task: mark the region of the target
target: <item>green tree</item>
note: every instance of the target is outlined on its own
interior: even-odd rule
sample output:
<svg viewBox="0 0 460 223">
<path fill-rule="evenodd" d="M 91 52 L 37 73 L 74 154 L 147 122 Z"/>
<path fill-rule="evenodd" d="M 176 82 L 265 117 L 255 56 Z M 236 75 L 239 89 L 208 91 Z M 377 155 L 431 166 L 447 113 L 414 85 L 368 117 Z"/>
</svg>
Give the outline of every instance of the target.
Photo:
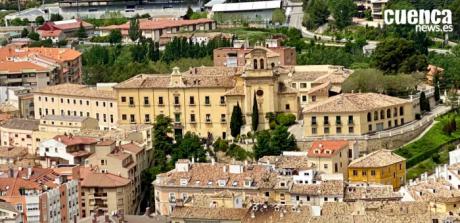
<svg viewBox="0 0 460 223">
<path fill-rule="evenodd" d="M 228 141 L 225 140 L 219 137 L 213 144 L 213 147 L 215 152 L 219 151 L 226 152 L 228 148 Z"/>
<path fill-rule="evenodd" d="M 153 126 L 152 142 L 152 146 L 154 149 L 154 156 L 152 157 L 154 165 L 165 166 L 166 164 L 166 155 L 171 153 L 173 149 L 173 138 L 169 136 L 173 133 L 172 127 L 172 119 L 162 114 L 156 117 Z"/>
<path fill-rule="evenodd" d="M 297 149 L 296 140 L 294 136 L 288 131 L 288 127 L 284 126 L 277 126 L 273 131 L 270 140 L 270 147 L 272 147 L 272 151 L 275 151 L 278 155 L 282 153 L 284 151 L 292 151 Z"/>
<path fill-rule="evenodd" d="M 420 95 L 419 102 L 420 106 L 420 110 L 423 112 L 429 112 L 431 110 L 430 107 L 429 101 L 426 97 L 425 93 L 422 91 Z"/>
<path fill-rule="evenodd" d="M 117 44 L 121 43 L 122 39 L 122 35 L 120 30 L 116 29 L 113 30 L 112 29 L 109 35 L 109 42 L 112 44 Z"/>
<path fill-rule="evenodd" d="M 433 82 L 434 86 L 434 98 L 436 102 L 439 102 L 440 100 L 440 94 L 439 83 L 439 79 L 438 75 L 435 75 L 434 78 Z"/>
<path fill-rule="evenodd" d="M 257 131 L 259 123 L 259 112 L 257 100 L 255 92 L 254 94 L 253 102 L 252 117 L 252 129 L 253 131 Z"/>
<path fill-rule="evenodd" d="M 27 37 L 31 39 L 32 40 L 37 41 L 39 40 L 40 36 L 37 32 L 33 31 L 31 31 L 28 35 Z"/>
<path fill-rule="evenodd" d="M 192 8 L 190 7 L 192 6 L 188 6 L 186 13 L 184 16 L 184 19 L 190 19 L 192 16 L 194 12 Z"/>
<path fill-rule="evenodd" d="M 81 24 L 80 22 L 80 26 L 77 32 L 77 37 L 80 39 L 84 39 L 88 37 L 88 36 L 85 29 L 82 22 Z"/>
<path fill-rule="evenodd" d="M 128 33 L 128 35 L 133 42 L 136 42 L 140 37 L 140 31 L 139 20 L 135 18 L 134 18 L 132 19 L 131 19 L 129 28 Z"/>
<path fill-rule="evenodd" d="M 448 9 L 452 10 L 453 22 L 452 24 L 454 25 L 453 30 L 454 33 L 457 37 L 458 39 L 460 36 L 460 0 L 454 0 L 450 5 L 448 8 Z"/>
<path fill-rule="evenodd" d="M 35 18 L 35 21 L 36 25 L 42 25 L 45 21 L 46 20 L 42 17 L 44 16 L 39 16 Z"/>
<path fill-rule="evenodd" d="M 309 29 L 316 28 L 326 23 L 327 23 L 330 12 L 326 1 L 324 0 L 310 0 L 309 3 L 307 7 L 307 11 L 305 14 L 304 23 Z"/>
<path fill-rule="evenodd" d="M 270 142 L 271 134 L 269 130 L 263 130 L 256 133 L 256 143 L 253 148 L 255 158 L 258 159 L 266 155 L 278 155 L 280 154 L 276 154 L 276 151 L 272 151 L 272 147 L 270 146 Z"/>
<path fill-rule="evenodd" d="M 276 122 L 278 125 L 285 126 L 289 127 L 290 126 L 294 124 L 295 124 L 296 118 L 294 114 L 290 113 L 281 113 L 276 116 Z"/>
<path fill-rule="evenodd" d="M 63 17 L 59 14 L 51 14 L 50 19 L 50 21 L 62 21 L 63 19 Z"/>
<path fill-rule="evenodd" d="M 23 30 L 21 32 L 21 37 L 24 38 L 28 36 L 29 32 L 27 28 L 23 28 Z"/>
<path fill-rule="evenodd" d="M 284 11 L 281 9 L 275 9 L 272 14 L 272 22 L 276 24 L 278 23 L 279 24 L 284 24 L 286 21 L 286 17 Z"/>
<path fill-rule="evenodd" d="M 173 163 L 177 161 L 179 159 L 189 159 L 193 158 L 198 161 L 201 162 L 206 162 L 206 153 L 200 139 L 196 134 L 191 132 L 187 132 L 182 139 L 179 139 L 177 149 L 174 150 L 171 155 L 172 155 L 172 161 Z"/>
<path fill-rule="evenodd" d="M 333 6 L 333 14 L 337 28 L 342 29 L 352 24 L 352 18 L 356 11 L 356 7 L 353 1 L 354 0 L 336 0 Z"/>
<path fill-rule="evenodd" d="M 243 126 L 243 115 L 239 103 L 237 103 L 237 105 L 233 107 L 233 109 L 231 117 L 230 127 L 231 131 L 231 135 L 235 138 L 239 135 L 241 131 L 241 127 Z"/>
<path fill-rule="evenodd" d="M 425 56 L 420 54 L 416 49 L 413 41 L 408 40 L 400 38 L 389 38 L 379 43 L 373 55 L 374 65 L 378 68 L 386 73 L 396 73 L 400 71 L 408 73 L 411 72 L 416 71 L 422 67 L 426 68 L 427 61 Z"/>
<path fill-rule="evenodd" d="M 248 152 L 245 150 L 240 146 L 233 143 L 229 146 L 229 147 L 226 153 L 226 155 L 230 156 L 230 157 L 234 158 L 239 161 L 242 161 L 247 160 L 247 159 L 249 156 Z"/>
</svg>

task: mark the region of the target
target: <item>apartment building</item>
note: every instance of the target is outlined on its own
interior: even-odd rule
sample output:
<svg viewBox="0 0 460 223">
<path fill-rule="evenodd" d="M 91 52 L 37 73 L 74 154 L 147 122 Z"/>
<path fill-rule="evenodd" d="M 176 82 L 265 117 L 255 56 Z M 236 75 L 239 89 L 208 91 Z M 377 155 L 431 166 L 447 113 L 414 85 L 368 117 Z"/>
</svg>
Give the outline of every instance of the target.
<svg viewBox="0 0 460 223">
<path fill-rule="evenodd" d="M 134 214 L 135 207 L 132 204 L 133 196 L 131 192 L 134 186 L 131 180 L 111 173 L 103 173 L 93 168 L 85 167 L 76 167 L 72 172 L 73 179 L 79 179 L 81 191 L 81 199 L 79 203 L 81 206 L 81 217 L 83 218 L 91 216 L 95 213 L 102 214 L 106 213 L 109 214 L 113 212 L 123 211 L 124 214 Z"/>
<path fill-rule="evenodd" d="M 8 65 L 0 65 L 5 70 L 0 70 L 0 73 L 3 72 L 9 73 L 15 71 L 10 76 L 6 75 L 1 75 L 2 81 L 11 85 L 18 86 L 21 82 L 25 86 L 39 87 L 61 83 L 72 82 L 77 83 L 81 81 L 82 68 L 81 57 L 81 53 L 75 50 L 66 48 L 47 48 L 43 47 L 37 48 L 22 48 L 7 47 L 3 48 L 0 48 L 0 64 L 4 63 Z M 18 64 L 11 64 L 13 63 L 20 63 Z M 44 72 L 48 70 L 50 72 Z"/>
<path fill-rule="evenodd" d="M 94 87 L 67 83 L 43 88 L 39 89 L 34 92 L 34 109 L 35 119 L 40 119 L 48 115 L 88 117 L 98 120 L 100 129 L 112 129 L 116 127 L 118 118 L 117 109 L 117 102 L 113 90 L 109 87 L 102 87 L 104 86 Z"/>
<path fill-rule="evenodd" d="M 11 119 L 6 121 L 3 125 L 0 126 L 0 138 L 2 146 L 11 146 L 27 148 L 32 148 L 34 142 L 32 137 L 34 132 L 38 131 L 39 120 L 15 119 Z M 28 152 L 33 152 L 32 150 Z"/>
<path fill-rule="evenodd" d="M 176 18 L 151 18 L 147 19 L 139 19 L 139 28 L 141 32 L 141 35 L 145 38 L 151 39 L 156 42 L 160 41 L 160 37 L 164 34 L 171 33 L 177 33 L 183 31 L 207 31 L 211 30 L 216 29 L 216 24 L 214 20 L 208 19 L 185 20 Z M 112 30 L 121 30 L 123 38 L 123 42 L 131 42 L 131 41 L 128 35 L 128 32 L 130 25 L 128 21 L 127 23 L 119 25 L 115 25 L 100 27 L 98 31 L 100 34 L 100 36 L 105 36 L 109 35 Z"/>
<path fill-rule="evenodd" d="M 40 142 L 39 146 L 38 155 L 44 159 L 42 166 L 49 167 L 55 167 L 61 164 L 77 165 L 84 165 L 85 161 L 89 156 L 95 152 L 95 145 L 97 144 L 98 140 L 94 138 L 74 136 L 71 134 L 68 135 L 57 135 L 51 139 Z"/>
<path fill-rule="evenodd" d="M 6 165 L 6 166 L 10 165 L 14 165 L 16 161 L 21 160 L 27 156 L 28 154 L 28 149 L 23 147 L 5 146 L 0 146 L 0 165 Z"/>
<path fill-rule="evenodd" d="M 144 149 L 134 143 L 120 145 L 120 143 L 112 140 L 104 140 L 97 143 L 93 154 L 85 160 L 85 167 L 97 167 L 100 172 L 109 173 L 117 175 L 130 180 L 133 184 L 132 191 L 130 191 L 132 199 L 130 202 L 133 207 L 133 210 L 137 210 L 142 193 L 141 188 L 141 172 L 147 168 L 148 155 Z"/>
<path fill-rule="evenodd" d="M 56 115 L 46 115 L 40 119 L 39 131 L 44 132 L 50 132 L 61 133 L 74 134 L 79 132 L 85 129 L 99 129 L 98 122 L 96 119 L 84 116 L 78 116 Z"/>
<path fill-rule="evenodd" d="M 406 181 L 406 160 L 402 157 L 396 154 L 389 150 L 381 149 L 368 154 L 353 161 L 349 164 L 348 169 L 348 178 L 349 182 L 356 183 L 372 183 L 388 185 L 392 185 L 394 189 L 397 189 L 404 185 Z"/>
<path fill-rule="evenodd" d="M 348 171 L 347 171 L 349 160 L 349 155 L 353 154 L 349 152 L 350 148 L 350 142 L 342 140 L 340 141 L 314 141 L 309 149 L 307 153 L 308 161 L 312 164 L 316 166 L 318 171 L 323 173 L 332 174 L 341 174 L 345 180 L 348 178 Z"/>
<path fill-rule="evenodd" d="M 18 223 L 22 220 L 19 217 L 19 213 L 13 205 L 6 202 L 0 202 L 0 221 L 4 222 L 5 223 Z"/>
<path fill-rule="evenodd" d="M 68 179 L 58 174 L 51 169 L 35 168 L 25 168 L 17 170 L 9 169 L 8 173 L 0 178 L 1 194 L 0 198 L 5 201 L 14 206 L 18 212 L 19 222 L 41 223 L 54 222 L 62 222 L 70 223 L 79 219 L 79 210 L 78 199 L 79 193 L 77 181 Z"/>
<path fill-rule="evenodd" d="M 305 136 L 312 136 L 339 135 L 362 135 L 376 132 L 400 126 L 415 120 L 415 116 L 412 104 L 409 100 L 402 99 L 381 94 L 371 93 L 344 93 L 329 98 L 323 101 L 309 105 L 303 109 L 303 114 L 305 125 Z"/>
<path fill-rule="evenodd" d="M 229 134 L 229 120 L 234 106 L 240 105 L 247 125 L 250 126 L 252 106 L 255 102 L 259 108 L 259 129 L 268 128 L 269 122 L 263 117 L 270 112 L 282 112 L 298 114 L 297 91 L 279 82 L 276 70 L 280 55 L 265 48 L 256 48 L 244 56 L 247 62 L 245 67 L 234 68 L 214 67 L 207 67 L 193 68 L 183 74 L 176 67 L 170 75 L 138 75 L 115 86 L 120 124 L 139 123 L 147 123 L 154 122 L 157 115 L 163 114 L 172 118 L 174 122 L 175 134 L 182 134 L 187 131 L 195 132 L 203 137 L 211 135 L 216 138 L 221 137 L 225 139 Z"/>
</svg>

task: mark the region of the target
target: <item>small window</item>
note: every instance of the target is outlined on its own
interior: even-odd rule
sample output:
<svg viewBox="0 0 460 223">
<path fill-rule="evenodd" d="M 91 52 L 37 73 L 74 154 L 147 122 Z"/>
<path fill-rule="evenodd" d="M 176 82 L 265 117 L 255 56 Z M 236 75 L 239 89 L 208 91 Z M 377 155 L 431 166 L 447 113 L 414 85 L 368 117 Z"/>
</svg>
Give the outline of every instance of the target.
<svg viewBox="0 0 460 223">
<path fill-rule="evenodd" d="M 179 96 L 174 96 L 174 105 L 179 105 L 180 103 Z"/>
<path fill-rule="evenodd" d="M 195 103 L 194 96 L 190 96 L 189 103 L 191 105 L 195 105 Z"/>
<path fill-rule="evenodd" d="M 210 105 L 210 97 L 209 96 L 205 96 L 205 105 Z"/>
<path fill-rule="evenodd" d="M 164 104 L 163 99 L 163 98 L 161 95 L 158 99 L 158 103 L 159 105 L 163 105 Z"/>
<path fill-rule="evenodd" d="M 286 110 L 290 110 L 290 105 L 288 104 L 285 105 Z"/>
</svg>

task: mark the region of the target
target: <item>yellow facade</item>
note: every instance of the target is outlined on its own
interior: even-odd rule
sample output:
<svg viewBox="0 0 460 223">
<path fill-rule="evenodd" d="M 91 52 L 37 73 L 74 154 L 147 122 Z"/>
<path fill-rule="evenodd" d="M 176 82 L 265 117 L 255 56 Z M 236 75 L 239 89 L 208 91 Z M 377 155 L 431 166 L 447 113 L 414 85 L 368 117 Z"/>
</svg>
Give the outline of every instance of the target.
<svg viewBox="0 0 460 223">
<path fill-rule="evenodd" d="M 367 93 L 362 94 L 358 93 L 343 94 L 332 97 L 322 102 L 308 106 L 304 111 L 305 136 L 312 136 L 335 135 L 362 135 L 385 130 L 400 126 L 415 120 L 415 115 L 413 111 L 413 107 L 410 101 L 379 94 Z M 386 103 L 379 105 L 378 103 L 388 97 L 395 102 Z M 360 97 L 363 99 L 356 102 L 348 102 L 347 100 L 354 97 Z M 369 108 L 358 108 L 369 106 Z M 376 106 L 371 107 L 372 103 Z"/>
<path fill-rule="evenodd" d="M 191 68 L 188 72 L 181 73 L 176 67 L 171 75 L 139 75 L 115 86 L 118 109 L 118 116 L 119 124 L 150 123 L 155 122 L 155 117 L 161 114 L 168 116 L 174 121 L 175 134 L 182 134 L 188 131 L 194 132 L 203 138 L 208 136 L 227 138 L 230 134 L 230 119 L 234 106 L 240 104 L 247 127 L 251 125 L 251 116 L 254 103 L 258 103 L 259 111 L 259 129 L 268 128 L 268 122 L 265 118 L 266 113 L 288 112 L 297 115 L 299 111 L 296 90 L 289 87 L 278 81 L 279 75 L 276 71 L 279 63 L 279 55 L 264 48 L 256 48 L 246 55 L 246 67 L 242 68 L 212 67 Z M 198 68 L 203 73 L 195 73 Z M 253 101 L 255 96 L 258 102 Z"/>
<path fill-rule="evenodd" d="M 406 177 L 406 161 L 401 161 L 388 166 L 380 167 L 373 167 L 375 168 L 370 167 L 366 168 L 362 167 L 348 167 L 348 178 L 349 182 L 353 182 L 357 183 L 361 182 L 370 183 L 374 183 L 388 185 L 392 185 L 394 189 L 397 189 L 404 185 Z"/>
</svg>

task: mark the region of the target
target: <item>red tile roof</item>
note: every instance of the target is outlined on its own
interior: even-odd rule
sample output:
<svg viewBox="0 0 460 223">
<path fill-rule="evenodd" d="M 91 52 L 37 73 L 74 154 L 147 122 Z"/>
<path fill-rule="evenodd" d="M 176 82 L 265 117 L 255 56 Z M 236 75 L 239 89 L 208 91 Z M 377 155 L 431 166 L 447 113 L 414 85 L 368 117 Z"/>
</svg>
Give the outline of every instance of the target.
<svg viewBox="0 0 460 223">
<path fill-rule="evenodd" d="M 53 138 L 58 141 L 68 146 L 84 144 L 84 145 L 95 144 L 99 141 L 98 140 L 94 138 L 86 137 L 74 136 L 58 135 Z"/>
<path fill-rule="evenodd" d="M 29 71 L 32 72 L 44 72 L 50 70 L 45 67 L 41 66 L 40 66 L 31 62 L 25 61 L 20 61 L 16 62 L 10 61 L 0 61 L 0 73 L 21 73 Z"/>
<path fill-rule="evenodd" d="M 344 140 L 332 140 L 330 141 L 314 141 L 308 152 L 307 156 L 310 157 L 321 157 L 328 158 L 333 156 L 340 150 L 348 148 L 349 144 L 349 142 Z"/>
<path fill-rule="evenodd" d="M 195 25 L 213 22 L 215 20 L 207 19 L 186 20 L 180 19 L 165 18 L 161 18 L 159 19 L 151 19 L 153 20 L 145 19 L 140 19 L 139 24 L 140 30 L 149 30 L 162 29 L 176 27 L 192 25 Z M 121 25 L 115 25 L 103 27 L 100 28 L 102 29 L 110 30 L 115 29 L 128 30 L 130 25 L 129 26 L 129 22 L 126 23 Z"/>
<path fill-rule="evenodd" d="M 132 181 L 130 180 L 113 174 L 107 173 L 98 173 L 93 170 L 89 168 L 80 167 L 80 171 L 81 185 L 83 187 L 109 187 L 107 188 L 122 187 L 127 185 Z"/>
<path fill-rule="evenodd" d="M 26 180 L 18 177 L 16 178 L 0 178 L 0 191 L 4 192 L 6 194 L 3 196 L 20 196 L 20 191 L 19 191 L 21 188 L 26 189 L 40 190 L 41 188 L 40 184 L 36 183 L 37 182 Z"/>
<path fill-rule="evenodd" d="M 38 33 L 39 33 L 41 37 L 57 37 L 63 34 L 63 31 L 61 30 L 55 30 L 49 31 L 43 30 L 39 30 Z"/>
</svg>

